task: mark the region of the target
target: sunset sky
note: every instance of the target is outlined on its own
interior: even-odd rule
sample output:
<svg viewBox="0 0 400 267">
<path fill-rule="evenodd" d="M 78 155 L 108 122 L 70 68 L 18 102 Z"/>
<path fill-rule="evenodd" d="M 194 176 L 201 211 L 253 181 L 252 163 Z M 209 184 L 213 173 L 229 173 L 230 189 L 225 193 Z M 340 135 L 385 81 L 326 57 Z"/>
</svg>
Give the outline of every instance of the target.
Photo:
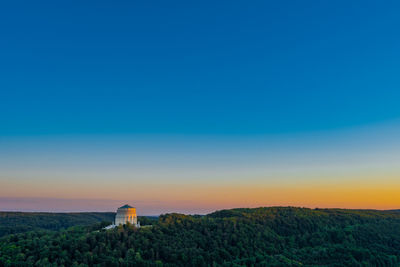
<svg viewBox="0 0 400 267">
<path fill-rule="evenodd" d="M 126 203 L 137 207 L 138 215 L 154 215 L 167 212 L 205 213 L 224 208 L 270 206 L 288 206 L 389 209 L 400 209 L 400 34 L 400 3 L 396 1 L 241 1 L 9 1 L 0 5 L 0 210 L 41 211 L 112 211 Z"/>
</svg>

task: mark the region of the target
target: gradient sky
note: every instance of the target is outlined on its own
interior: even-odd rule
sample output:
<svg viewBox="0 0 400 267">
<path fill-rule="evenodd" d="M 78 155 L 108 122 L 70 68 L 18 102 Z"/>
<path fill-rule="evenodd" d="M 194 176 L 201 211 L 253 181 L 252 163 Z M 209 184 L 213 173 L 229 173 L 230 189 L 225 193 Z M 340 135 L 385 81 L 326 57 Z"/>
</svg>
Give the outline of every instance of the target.
<svg viewBox="0 0 400 267">
<path fill-rule="evenodd" d="M 394 1 L 255 1 L 249 3 L 240 1 L 9 1 L 0 4 L 0 210 L 83 211 L 111 211 L 126 203 L 136 206 L 139 214 L 157 214 L 168 212 L 204 213 L 223 208 L 286 205 L 313 207 L 368 208 L 385 209 L 400 208 L 400 16 L 400 2 Z"/>
</svg>

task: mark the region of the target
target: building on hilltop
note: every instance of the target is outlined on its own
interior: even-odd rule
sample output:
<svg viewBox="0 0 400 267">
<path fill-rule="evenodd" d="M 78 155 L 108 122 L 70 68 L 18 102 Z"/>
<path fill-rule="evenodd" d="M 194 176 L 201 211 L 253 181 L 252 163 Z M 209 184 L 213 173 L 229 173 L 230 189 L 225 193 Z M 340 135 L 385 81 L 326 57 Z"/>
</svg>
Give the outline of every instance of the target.
<svg viewBox="0 0 400 267">
<path fill-rule="evenodd" d="M 118 207 L 117 213 L 115 219 L 115 225 L 123 225 L 129 222 L 131 224 L 135 226 L 138 226 L 137 219 L 136 210 L 137 209 L 129 205 L 125 205 L 119 208 Z"/>
<path fill-rule="evenodd" d="M 115 217 L 114 224 L 108 226 L 104 228 L 107 229 L 111 229 L 119 225 L 124 225 L 128 223 L 132 224 L 136 227 L 140 227 L 140 221 L 138 224 L 136 212 L 136 208 L 126 204 L 126 205 L 123 206 L 117 209 L 117 212 Z"/>
</svg>

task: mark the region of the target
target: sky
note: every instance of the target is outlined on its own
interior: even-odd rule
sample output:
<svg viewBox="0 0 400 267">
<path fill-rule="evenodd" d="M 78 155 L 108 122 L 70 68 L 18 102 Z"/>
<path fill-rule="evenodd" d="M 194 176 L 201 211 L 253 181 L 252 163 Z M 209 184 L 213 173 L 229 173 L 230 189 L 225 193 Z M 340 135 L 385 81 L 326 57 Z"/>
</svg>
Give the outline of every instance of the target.
<svg viewBox="0 0 400 267">
<path fill-rule="evenodd" d="M 169 212 L 195 213 L 204 214 L 215 210 L 238 207 L 285 206 L 340 208 L 400 209 L 400 66 L 399 3 L 395 1 L 257 1 L 75 1 L 7 1 L 0 4 L 0 210 L 37 211 L 112 211 L 126 203 L 137 207 L 138 214 L 153 215 Z"/>
</svg>

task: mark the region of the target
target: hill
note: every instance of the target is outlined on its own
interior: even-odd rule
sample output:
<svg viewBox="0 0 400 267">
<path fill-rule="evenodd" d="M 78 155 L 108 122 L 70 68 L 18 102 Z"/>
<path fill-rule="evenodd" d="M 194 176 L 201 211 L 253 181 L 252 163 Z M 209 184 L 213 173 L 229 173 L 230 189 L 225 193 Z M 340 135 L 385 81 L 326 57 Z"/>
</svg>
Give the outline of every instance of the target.
<svg viewBox="0 0 400 267">
<path fill-rule="evenodd" d="M 45 230 L 57 231 L 74 226 L 87 226 L 102 222 L 110 224 L 114 221 L 115 213 L 111 212 L 89 212 L 67 213 L 32 212 L 0 212 L 0 237 L 11 234 L 14 234 L 32 231 Z M 142 225 L 151 224 L 159 218 L 156 216 L 139 216 L 138 218 Z"/>
<path fill-rule="evenodd" d="M 223 210 L 203 216 L 191 216 L 180 214 L 168 214 L 160 216 L 158 222 L 151 227 L 135 228 L 129 225 L 106 231 L 101 224 L 88 227 L 77 227 L 56 232 L 36 231 L 7 236 L 0 239 L 0 265 L 9 266 L 20 265 L 28 266 L 32 265 L 47 266 L 51 265 L 80 266 L 400 266 L 400 216 L 399 212 L 364 210 L 316 209 L 283 207 Z"/>
<path fill-rule="evenodd" d="M 116 213 L 108 212 L 102 212 L 104 213 L 96 212 L 70 213 L 56 213 L 34 212 L 0 212 L 0 237 L 5 235 L 26 232 L 36 230 L 53 230 L 55 231 L 68 228 L 72 226 L 83 225 L 91 225 L 102 221 L 113 222 Z"/>
</svg>

